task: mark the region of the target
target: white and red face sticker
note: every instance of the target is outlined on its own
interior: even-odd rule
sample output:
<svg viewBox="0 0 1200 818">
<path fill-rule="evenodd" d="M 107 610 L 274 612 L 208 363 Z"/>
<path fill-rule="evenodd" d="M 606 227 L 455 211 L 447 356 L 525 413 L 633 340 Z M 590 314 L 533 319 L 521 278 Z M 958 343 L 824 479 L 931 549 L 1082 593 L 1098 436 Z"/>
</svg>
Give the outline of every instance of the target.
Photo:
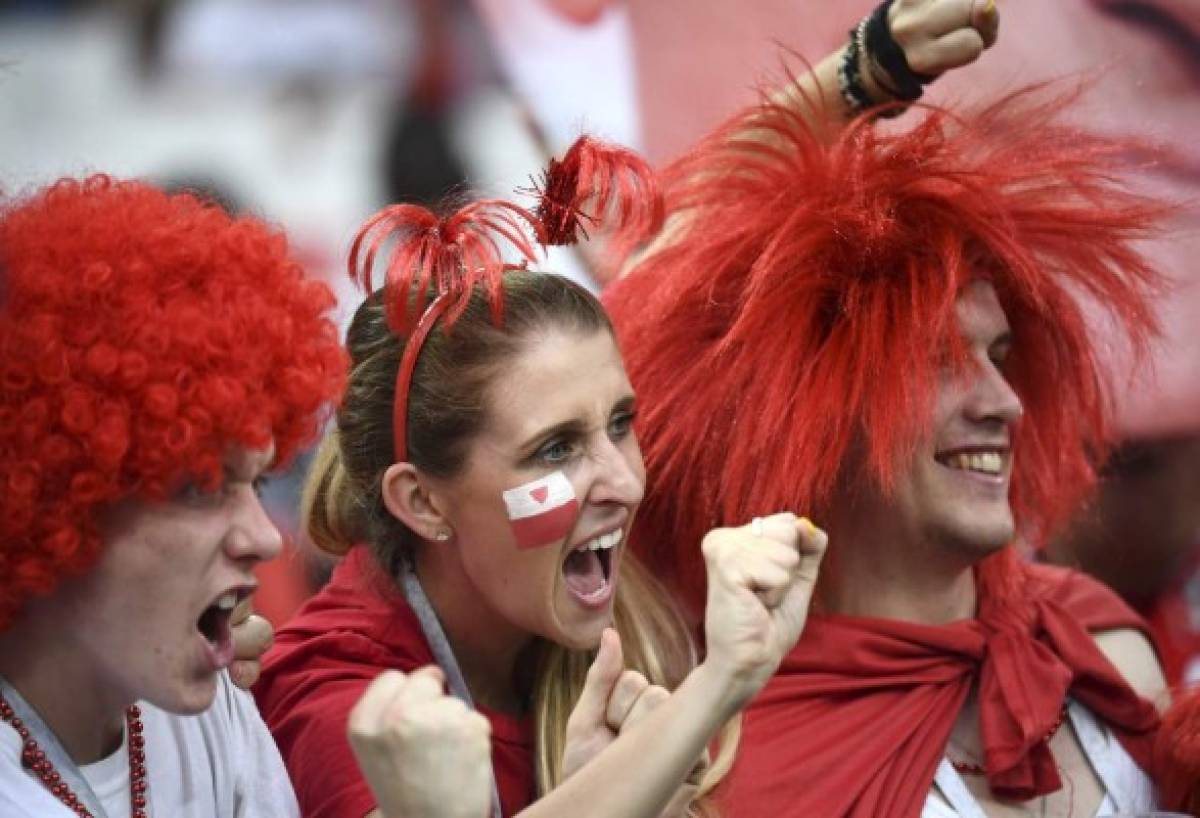
<svg viewBox="0 0 1200 818">
<path fill-rule="evenodd" d="M 562 471 L 556 471 L 542 478 L 502 492 L 507 514 L 519 549 L 528 549 L 550 545 L 563 539 L 572 530 L 579 510 L 579 503 L 571 483 Z"/>
</svg>

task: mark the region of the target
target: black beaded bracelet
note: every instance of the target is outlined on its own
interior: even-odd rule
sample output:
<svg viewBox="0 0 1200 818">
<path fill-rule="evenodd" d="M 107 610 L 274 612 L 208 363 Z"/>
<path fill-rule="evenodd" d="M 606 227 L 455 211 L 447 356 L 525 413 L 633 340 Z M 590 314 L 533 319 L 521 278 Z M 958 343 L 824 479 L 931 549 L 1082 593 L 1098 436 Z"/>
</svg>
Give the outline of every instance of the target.
<svg viewBox="0 0 1200 818">
<path fill-rule="evenodd" d="M 863 48 L 863 39 L 868 19 L 864 18 L 856 28 L 849 30 L 849 40 L 838 69 L 839 89 L 850 114 L 858 114 L 876 103 L 862 84 L 861 65 L 860 58 Z"/>
<path fill-rule="evenodd" d="M 865 33 L 862 45 L 868 58 L 884 72 L 890 81 L 886 84 L 899 100 L 911 102 L 920 98 L 923 92 L 923 86 L 933 82 L 935 77 L 913 71 L 908 63 L 904 52 L 892 35 L 888 21 L 888 12 L 894 0 L 884 0 L 866 20 Z"/>
</svg>

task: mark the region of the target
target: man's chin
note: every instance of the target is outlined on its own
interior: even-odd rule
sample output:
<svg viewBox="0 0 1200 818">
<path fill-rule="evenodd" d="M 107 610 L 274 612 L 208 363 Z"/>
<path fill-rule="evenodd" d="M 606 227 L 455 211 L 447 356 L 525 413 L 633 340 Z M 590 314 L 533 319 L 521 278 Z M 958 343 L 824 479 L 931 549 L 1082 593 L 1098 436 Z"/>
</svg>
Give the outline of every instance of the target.
<svg viewBox="0 0 1200 818">
<path fill-rule="evenodd" d="M 950 530 L 944 532 L 944 540 L 949 542 L 957 550 L 966 554 L 971 562 L 977 562 L 1001 550 L 1013 542 L 1015 537 L 1015 527 L 1010 519 L 991 522 L 974 520 L 955 526 Z"/>
</svg>

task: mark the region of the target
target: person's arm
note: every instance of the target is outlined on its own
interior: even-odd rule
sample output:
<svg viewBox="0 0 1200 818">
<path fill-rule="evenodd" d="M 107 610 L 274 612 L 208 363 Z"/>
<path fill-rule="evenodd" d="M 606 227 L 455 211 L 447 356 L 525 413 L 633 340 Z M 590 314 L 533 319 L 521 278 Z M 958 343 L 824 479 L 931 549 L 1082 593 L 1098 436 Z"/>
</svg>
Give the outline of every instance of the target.
<svg viewBox="0 0 1200 818">
<path fill-rule="evenodd" d="M 657 818 L 672 800 L 715 734 L 766 683 L 803 629 L 827 537 L 807 521 L 781 513 L 738 529 L 718 529 L 708 533 L 702 546 L 709 577 L 705 630 L 708 655 L 664 701 L 644 705 L 645 713 L 551 792 L 518 814 L 520 818 Z M 443 693 L 437 674 L 421 672 L 404 677 L 390 672 L 374 682 L 350 716 L 349 735 L 362 772 L 379 804 L 367 818 L 482 818 L 486 815 L 490 780 L 486 746 L 486 721 Z M 596 720 L 608 707 L 615 684 L 605 670 L 615 648 L 615 633 L 606 632 L 571 723 L 576 727 Z"/>
<path fill-rule="evenodd" d="M 895 0 L 888 11 L 889 29 L 912 71 L 934 77 L 972 63 L 997 40 L 999 14 L 994 0 Z M 772 92 L 768 100 L 800 115 L 818 133 L 832 140 L 854 113 L 844 97 L 838 75 L 848 47 L 844 45 L 814 65 L 812 69 Z M 627 271 L 650 256 L 682 240 L 691 217 L 687 211 L 670 213 L 660 233 L 622 266 Z M 859 55 L 859 73 L 866 92 L 877 104 L 894 101 L 895 96 L 881 85 L 869 54 Z M 765 140 L 770 138 L 768 130 L 755 131 L 752 111 L 743 121 L 745 125 L 728 135 L 731 140 Z"/>
<path fill-rule="evenodd" d="M 709 579 L 705 619 L 707 657 L 665 701 L 652 709 L 597 756 L 551 792 L 519 814 L 519 818 L 549 818 L 570 815 L 574 818 L 655 818 L 667 807 L 718 730 L 765 684 L 802 632 L 827 537 L 808 522 L 787 513 L 763 519 L 759 535 L 753 526 L 712 531 L 705 539 L 703 548 Z M 590 706 L 585 693 L 579 706 Z"/>
<path fill-rule="evenodd" d="M 995 0 L 894 0 L 888 11 L 888 27 L 908 66 L 916 73 L 932 77 L 972 63 L 996 41 L 999 18 Z M 815 65 L 812 70 L 771 94 L 771 101 L 791 108 L 815 125 L 820 119 L 837 129 L 854 112 L 843 95 L 839 78 L 839 69 L 845 57 L 848 46 L 844 45 Z M 868 53 L 862 52 L 858 58 L 859 75 L 865 90 L 875 104 L 895 101 L 894 83 Z"/>
</svg>

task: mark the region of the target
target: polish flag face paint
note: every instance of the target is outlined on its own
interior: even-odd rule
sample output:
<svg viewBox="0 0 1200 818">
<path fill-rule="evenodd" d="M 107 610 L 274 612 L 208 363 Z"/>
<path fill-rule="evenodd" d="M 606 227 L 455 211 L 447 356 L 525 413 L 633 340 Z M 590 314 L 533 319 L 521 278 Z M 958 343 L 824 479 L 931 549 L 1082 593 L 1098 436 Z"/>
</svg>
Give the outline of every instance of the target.
<svg viewBox="0 0 1200 818">
<path fill-rule="evenodd" d="M 518 548 L 527 549 L 550 545 L 562 539 L 569 533 L 578 515 L 579 505 L 572 485 L 562 471 L 555 471 L 545 477 L 502 492 L 503 499 Z"/>
</svg>

